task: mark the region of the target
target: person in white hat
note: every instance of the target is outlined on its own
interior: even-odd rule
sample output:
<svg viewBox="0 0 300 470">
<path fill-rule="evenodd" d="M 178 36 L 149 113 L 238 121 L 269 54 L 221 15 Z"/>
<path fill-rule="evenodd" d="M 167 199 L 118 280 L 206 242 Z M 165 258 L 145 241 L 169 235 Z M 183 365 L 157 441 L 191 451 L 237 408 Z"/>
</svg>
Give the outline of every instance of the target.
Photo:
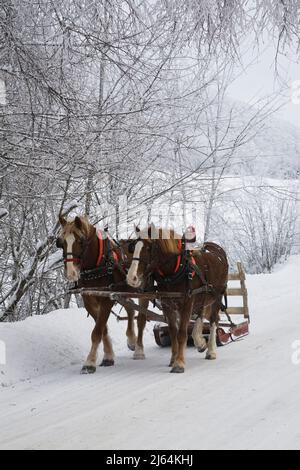
<svg viewBox="0 0 300 470">
<path fill-rule="evenodd" d="M 184 234 L 184 237 L 186 241 L 186 248 L 189 252 L 190 251 L 197 249 L 196 244 L 197 241 L 196 230 L 194 226 L 189 226 L 186 230 Z"/>
</svg>

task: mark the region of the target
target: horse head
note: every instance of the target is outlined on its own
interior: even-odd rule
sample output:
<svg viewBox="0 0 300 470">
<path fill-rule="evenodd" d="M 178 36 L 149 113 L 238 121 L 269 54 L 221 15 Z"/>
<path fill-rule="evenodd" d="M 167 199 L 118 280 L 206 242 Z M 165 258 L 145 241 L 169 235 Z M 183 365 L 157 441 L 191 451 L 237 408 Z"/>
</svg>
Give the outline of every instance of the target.
<svg viewBox="0 0 300 470">
<path fill-rule="evenodd" d="M 157 246 L 155 242 L 159 237 L 159 231 L 153 224 L 144 230 L 142 230 L 138 227 L 135 228 L 136 232 L 136 239 L 132 247 L 133 255 L 131 265 L 127 275 L 127 283 L 134 288 L 140 288 L 147 283 L 149 276 L 155 271 L 155 267 L 158 265 L 159 261 Z"/>
<path fill-rule="evenodd" d="M 73 220 L 68 221 L 63 216 L 59 216 L 59 220 L 61 227 L 61 232 L 57 239 L 56 244 L 57 248 L 63 249 L 65 268 L 65 273 L 68 280 L 72 282 L 77 282 L 79 279 L 84 256 L 89 242 L 96 233 L 96 229 L 91 225 L 86 217 L 77 217 Z"/>
</svg>

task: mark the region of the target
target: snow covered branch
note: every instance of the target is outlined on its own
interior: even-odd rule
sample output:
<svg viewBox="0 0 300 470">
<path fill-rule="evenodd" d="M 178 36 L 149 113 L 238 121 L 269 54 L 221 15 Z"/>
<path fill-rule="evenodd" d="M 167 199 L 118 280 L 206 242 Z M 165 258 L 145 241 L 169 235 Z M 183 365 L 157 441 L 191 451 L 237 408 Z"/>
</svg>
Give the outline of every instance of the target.
<svg viewBox="0 0 300 470">
<path fill-rule="evenodd" d="M 0 207 L 0 220 L 7 216 L 8 215 L 8 211 L 5 209 L 1 209 Z"/>
<path fill-rule="evenodd" d="M 58 219 L 57 221 L 50 230 L 47 236 L 36 244 L 34 252 L 32 256 L 28 261 L 24 269 L 18 273 L 18 277 L 9 291 L 0 304 L 4 304 L 3 312 L 0 316 L 0 322 L 6 321 L 11 316 L 13 317 L 16 308 L 19 302 L 36 280 L 36 277 L 39 276 L 42 264 L 48 257 L 54 241 L 56 238 L 60 225 Z M 77 208 L 77 203 L 73 202 L 61 212 L 65 216 L 73 210 Z M 43 270 L 44 275 L 46 273 L 58 263 L 58 256 L 55 256 L 48 265 L 46 270 Z"/>
</svg>

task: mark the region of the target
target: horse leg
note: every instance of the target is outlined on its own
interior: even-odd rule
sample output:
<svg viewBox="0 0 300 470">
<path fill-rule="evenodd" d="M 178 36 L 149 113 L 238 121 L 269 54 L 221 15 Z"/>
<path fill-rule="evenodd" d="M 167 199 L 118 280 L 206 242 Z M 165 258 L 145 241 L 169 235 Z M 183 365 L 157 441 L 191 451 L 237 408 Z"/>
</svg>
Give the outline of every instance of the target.
<svg viewBox="0 0 300 470">
<path fill-rule="evenodd" d="M 115 358 L 113 349 L 111 339 L 108 333 L 107 325 L 106 325 L 103 332 L 103 341 L 104 355 L 103 360 L 100 366 L 103 367 L 109 367 L 114 365 L 114 360 Z"/>
<path fill-rule="evenodd" d="M 202 318 L 199 317 L 196 321 L 193 329 L 192 336 L 194 343 L 195 346 L 198 350 L 201 353 L 205 352 L 207 348 L 207 342 L 205 338 L 203 336 L 203 322 Z"/>
<path fill-rule="evenodd" d="M 216 345 L 216 338 L 217 324 L 213 322 L 210 328 L 210 332 L 208 344 L 208 348 L 206 356 L 207 361 L 208 360 L 216 360 L 217 356 Z"/>
<path fill-rule="evenodd" d="M 168 302 L 164 301 L 162 304 L 163 312 L 164 315 L 167 320 L 169 332 L 171 343 L 171 350 L 172 350 L 170 362 L 168 367 L 173 367 L 178 353 L 178 337 L 177 339 L 178 331 L 178 309 L 173 310 L 172 305 Z"/>
<path fill-rule="evenodd" d="M 128 322 L 126 334 L 127 338 L 127 343 L 128 347 L 131 351 L 135 351 L 137 338 L 136 338 L 134 321 L 135 315 L 135 311 L 130 308 L 127 307 L 126 310 L 128 317 Z"/>
<path fill-rule="evenodd" d="M 179 330 L 177 335 L 178 341 L 178 353 L 175 360 L 171 373 L 184 373 L 185 369 L 185 350 L 187 345 L 188 333 L 188 329 L 189 321 L 191 317 L 193 306 L 193 301 L 192 299 L 185 304 L 181 310 Z"/>
<path fill-rule="evenodd" d="M 216 360 L 217 358 L 217 346 L 216 339 L 217 327 L 219 320 L 219 315 L 220 305 L 221 305 L 219 301 L 217 301 L 213 304 L 211 308 L 210 327 L 210 334 L 208 344 L 208 348 L 206 356 L 207 361 L 208 360 Z"/>
<path fill-rule="evenodd" d="M 144 350 L 143 338 L 144 330 L 146 325 L 147 319 L 147 315 L 143 312 L 139 312 L 138 319 L 137 317 L 138 331 L 138 336 L 135 350 L 133 358 L 136 360 L 143 360 L 146 358 Z M 139 303 L 140 307 L 142 308 L 146 311 L 149 305 L 149 301 L 140 300 Z"/>
<path fill-rule="evenodd" d="M 172 352 L 169 367 L 174 367 L 175 361 L 178 354 L 179 345 L 178 344 L 178 336 L 177 338 L 178 332 L 178 328 L 176 323 L 176 318 L 174 318 L 174 315 L 172 315 L 168 317 L 168 321 L 169 333 L 171 341 L 171 346 Z"/>
<path fill-rule="evenodd" d="M 98 349 L 104 334 L 106 326 L 110 313 L 113 304 L 110 302 L 106 302 L 102 301 L 100 305 L 96 303 L 97 307 L 97 315 L 95 312 L 95 306 L 92 314 L 96 322 L 96 324 L 91 336 L 92 344 L 90 352 L 84 365 L 81 372 L 83 374 L 92 374 L 96 372 L 96 366 Z M 110 344 L 111 349 L 112 351 L 111 342 Z"/>
</svg>

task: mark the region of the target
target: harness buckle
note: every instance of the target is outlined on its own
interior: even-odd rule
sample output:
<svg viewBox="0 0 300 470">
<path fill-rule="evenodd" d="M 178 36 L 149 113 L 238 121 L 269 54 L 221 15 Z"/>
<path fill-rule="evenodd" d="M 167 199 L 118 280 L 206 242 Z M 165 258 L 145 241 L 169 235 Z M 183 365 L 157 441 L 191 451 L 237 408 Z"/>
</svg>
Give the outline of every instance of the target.
<svg viewBox="0 0 300 470">
<path fill-rule="evenodd" d="M 111 266 L 108 266 L 107 271 L 108 275 L 112 275 L 113 273 L 113 266 L 109 265 Z"/>
</svg>

